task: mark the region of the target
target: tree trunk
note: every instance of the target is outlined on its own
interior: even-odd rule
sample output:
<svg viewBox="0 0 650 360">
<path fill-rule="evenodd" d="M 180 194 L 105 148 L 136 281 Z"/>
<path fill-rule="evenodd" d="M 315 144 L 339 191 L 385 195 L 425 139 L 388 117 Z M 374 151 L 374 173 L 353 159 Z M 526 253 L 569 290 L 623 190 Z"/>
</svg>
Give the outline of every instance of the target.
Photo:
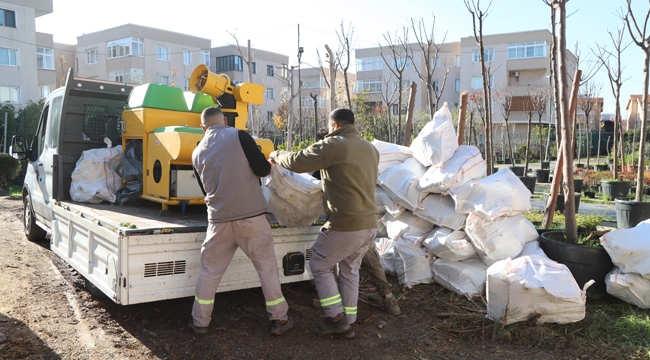
<svg viewBox="0 0 650 360">
<path fill-rule="evenodd" d="M 645 153 L 646 139 L 647 116 L 648 104 L 648 88 L 650 81 L 649 71 L 650 61 L 650 49 L 645 49 L 644 83 L 644 91 L 642 101 L 643 103 L 642 108 L 641 129 L 640 138 L 638 170 L 637 171 L 637 183 L 635 201 L 642 201 L 643 197 L 645 161 L 644 157 Z"/>
<path fill-rule="evenodd" d="M 410 146 L 411 128 L 413 114 L 415 102 L 415 98 L 417 91 L 417 84 L 414 82 L 412 82 L 410 88 L 410 92 L 408 109 L 406 122 L 405 129 L 404 142 L 404 146 Z"/>
<path fill-rule="evenodd" d="M 602 127 L 599 121 L 598 134 L 598 139 L 597 158 L 597 165 L 600 165 L 600 157 L 601 145 L 601 141 Z"/>
<path fill-rule="evenodd" d="M 542 114 L 538 114 L 538 120 L 539 140 L 539 149 L 540 167 L 541 165 L 542 160 L 543 162 L 543 157 L 545 153 L 543 143 L 543 137 L 542 118 Z"/>
<path fill-rule="evenodd" d="M 528 124 L 527 139 L 525 155 L 525 159 L 524 176 L 527 176 L 529 161 L 529 156 L 531 137 L 531 131 L 532 117 L 532 113 L 528 113 Z"/>
<path fill-rule="evenodd" d="M 620 92 L 617 87 L 615 95 L 615 111 L 614 128 L 614 132 L 613 136 L 614 140 L 613 145 L 613 168 L 612 172 L 614 180 L 618 179 L 618 149 L 619 135 L 618 137 L 619 125 L 618 119 L 620 116 Z"/>
<path fill-rule="evenodd" d="M 590 140 L 589 113 L 587 113 L 586 116 L 586 169 L 589 169 L 590 161 Z"/>
</svg>

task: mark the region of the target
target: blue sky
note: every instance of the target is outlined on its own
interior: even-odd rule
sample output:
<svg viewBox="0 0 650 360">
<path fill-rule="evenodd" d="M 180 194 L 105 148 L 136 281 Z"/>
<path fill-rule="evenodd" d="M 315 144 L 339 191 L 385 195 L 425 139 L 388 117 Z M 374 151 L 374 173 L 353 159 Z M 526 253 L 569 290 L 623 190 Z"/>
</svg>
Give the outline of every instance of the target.
<svg viewBox="0 0 650 360">
<path fill-rule="evenodd" d="M 36 24 L 37 31 L 53 34 L 55 42 L 74 44 L 77 36 L 129 23 L 164 29 L 211 39 L 213 47 L 235 42 L 228 32 L 234 33 L 242 45 L 250 38 L 253 47 L 289 55 L 291 65 L 297 64 L 298 27 L 300 23 L 300 45 L 304 48 L 303 63 L 317 65 L 316 49 L 325 54 L 324 44 L 328 44 L 335 51 L 338 47 L 337 31 L 342 21 L 347 27 L 352 23 L 356 48 L 375 47 L 384 42 L 383 35 L 389 32 L 393 34 L 409 24 L 409 19 L 422 17 L 429 23 L 435 13 L 437 38 L 440 42 L 446 31 L 446 41 L 458 41 L 461 37 L 472 36 L 471 17 L 462 0 L 406 0 L 400 1 L 376 0 L 370 1 L 332 0 L 324 2 L 307 2 L 294 0 L 266 1 L 256 0 L 224 2 L 191 0 L 178 1 L 126 0 L 99 1 L 95 0 L 54 0 L 54 13 L 38 18 Z M 568 4 L 568 48 L 573 51 L 576 40 L 583 58 L 589 56 L 596 43 L 612 46 L 607 32 L 623 25 L 616 13 L 625 7 L 625 0 L 570 0 Z M 549 8 L 540 0 L 494 0 L 484 26 L 485 35 L 543 29 L 548 29 L 550 25 Z M 643 52 L 633 43 L 623 55 L 625 81 L 622 88 L 622 109 L 629 94 L 641 94 L 643 83 Z M 601 96 L 605 98 L 605 112 L 614 113 L 614 100 L 605 72 L 601 71 L 593 79 L 603 85 Z M 632 0 L 633 6 L 641 21 L 649 8 L 646 0 Z M 625 41 L 632 41 L 626 33 Z"/>
</svg>

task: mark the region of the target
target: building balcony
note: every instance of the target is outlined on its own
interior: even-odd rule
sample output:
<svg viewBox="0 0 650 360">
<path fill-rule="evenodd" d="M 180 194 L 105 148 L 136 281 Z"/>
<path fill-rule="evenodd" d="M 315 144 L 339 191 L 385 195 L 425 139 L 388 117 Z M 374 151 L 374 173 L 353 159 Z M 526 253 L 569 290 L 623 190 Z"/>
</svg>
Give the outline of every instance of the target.
<svg viewBox="0 0 650 360">
<path fill-rule="evenodd" d="M 546 70 L 549 66 L 549 59 L 546 57 L 539 57 L 537 58 L 533 58 L 513 59 L 507 60 L 507 70 L 510 71 L 541 70 Z"/>
</svg>

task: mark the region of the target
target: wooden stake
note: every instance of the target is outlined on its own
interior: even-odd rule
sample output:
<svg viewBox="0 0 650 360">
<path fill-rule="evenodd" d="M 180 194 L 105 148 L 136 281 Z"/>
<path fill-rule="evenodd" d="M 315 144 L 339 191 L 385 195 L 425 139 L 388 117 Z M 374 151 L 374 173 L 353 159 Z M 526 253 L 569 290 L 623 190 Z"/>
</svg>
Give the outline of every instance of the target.
<svg viewBox="0 0 650 360">
<path fill-rule="evenodd" d="M 464 132 L 466 112 L 468 95 L 468 91 L 462 91 L 460 98 L 460 102 L 459 115 L 457 137 L 459 146 L 464 144 Z"/>
</svg>

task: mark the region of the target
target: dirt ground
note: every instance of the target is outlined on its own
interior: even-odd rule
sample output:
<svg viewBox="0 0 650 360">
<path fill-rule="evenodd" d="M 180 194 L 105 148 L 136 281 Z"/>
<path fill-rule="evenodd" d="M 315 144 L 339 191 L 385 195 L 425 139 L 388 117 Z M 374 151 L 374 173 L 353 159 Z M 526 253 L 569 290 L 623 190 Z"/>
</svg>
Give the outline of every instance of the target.
<svg viewBox="0 0 650 360">
<path fill-rule="evenodd" d="M 484 318 L 486 307 L 481 299 L 472 302 L 452 294 L 437 285 L 418 285 L 411 289 L 402 289 L 395 278 L 389 278 L 396 285 L 402 311 L 401 316 L 390 316 L 367 300 L 359 302 L 359 319 L 355 326 L 356 338 L 348 341 L 337 336 L 319 336 L 313 329 L 323 311 L 311 305 L 316 293 L 312 283 L 305 282 L 286 285 L 282 288 L 290 306 L 289 314 L 294 320 L 296 328 L 282 337 L 271 337 L 260 288 L 217 294 L 212 322 L 207 335 L 196 335 L 185 326 L 189 318 L 193 299 L 187 298 L 127 306 L 118 306 L 110 300 L 93 298 L 84 288 L 84 280 L 49 250 L 49 243 L 30 243 L 23 234 L 21 198 L 0 195 L 0 359 L 301 359 L 305 358 L 338 359 L 604 359 L 636 358 L 633 353 L 599 339 L 587 340 L 576 335 L 581 326 L 519 324 L 502 327 Z M 362 299 L 372 291 L 368 278 L 362 274 Z"/>
</svg>

